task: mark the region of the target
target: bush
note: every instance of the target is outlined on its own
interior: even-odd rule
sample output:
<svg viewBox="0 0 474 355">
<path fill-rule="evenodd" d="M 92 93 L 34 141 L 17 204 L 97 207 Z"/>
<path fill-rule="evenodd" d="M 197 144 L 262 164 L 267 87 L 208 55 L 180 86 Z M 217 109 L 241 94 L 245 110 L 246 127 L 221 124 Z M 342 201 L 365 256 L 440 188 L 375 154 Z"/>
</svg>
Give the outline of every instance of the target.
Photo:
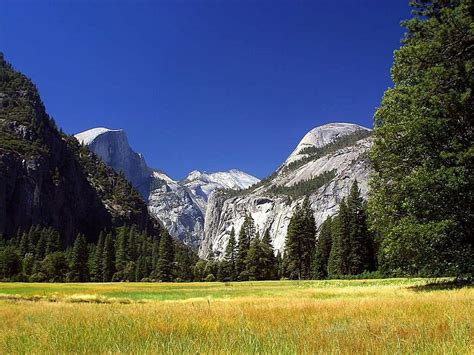
<svg viewBox="0 0 474 355">
<path fill-rule="evenodd" d="M 212 274 L 208 274 L 204 280 L 206 282 L 215 282 L 215 276 Z"/>
</svg>

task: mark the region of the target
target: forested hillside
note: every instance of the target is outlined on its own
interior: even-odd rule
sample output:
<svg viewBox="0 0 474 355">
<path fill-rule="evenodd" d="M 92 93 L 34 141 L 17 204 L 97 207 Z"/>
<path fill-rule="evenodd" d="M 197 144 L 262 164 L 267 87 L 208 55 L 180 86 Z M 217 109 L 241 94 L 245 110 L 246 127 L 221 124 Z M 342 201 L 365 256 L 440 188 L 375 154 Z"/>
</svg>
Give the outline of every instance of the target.
<svg viewBox="0 0 474 355">
<path fill-rule="evenodd" d="M 28 230 L 33 224 L 52 228 L 59 232 L 62 246 L 71 245 L 78 233 L 82 233 L 90 241 L 96 240 L 100 232 L 105 229 L 126 224 L 137 225 L 140 230 L 152 231 L 156 223 L 148 215 L 146 206 L 139 195 L 124 178 L 105 165 L 85 147 L 81 147 L 75 138 L 66 135 L 58 130 L 54 121 L 47 113 L 34 84 L 26 76 L 16 71 L 0 54 L 0 233 L 7 237 L 13 236 L 20 230 Z"/>
</svg>

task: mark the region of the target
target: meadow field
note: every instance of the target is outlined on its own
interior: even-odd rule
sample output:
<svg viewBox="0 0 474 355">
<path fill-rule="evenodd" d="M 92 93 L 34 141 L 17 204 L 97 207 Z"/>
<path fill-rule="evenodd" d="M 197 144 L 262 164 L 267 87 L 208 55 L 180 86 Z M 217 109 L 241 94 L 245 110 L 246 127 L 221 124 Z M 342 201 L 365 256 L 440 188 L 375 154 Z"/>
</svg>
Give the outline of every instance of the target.
<svg viewBox="0 0 474 355">
<path fill-rule="evenodd" d="M 455 288 L 430 286 L 434 280 L 418 279 L 384 279 L 378 280 L 283 281 L 232 283 L 155 283 L 47 284 L 0 283 L 0 353 L 175 353 L 269 353 L 282 354 L 305 353 L 379 353 L 474 354 L 474 287 Z"/>
</svg>

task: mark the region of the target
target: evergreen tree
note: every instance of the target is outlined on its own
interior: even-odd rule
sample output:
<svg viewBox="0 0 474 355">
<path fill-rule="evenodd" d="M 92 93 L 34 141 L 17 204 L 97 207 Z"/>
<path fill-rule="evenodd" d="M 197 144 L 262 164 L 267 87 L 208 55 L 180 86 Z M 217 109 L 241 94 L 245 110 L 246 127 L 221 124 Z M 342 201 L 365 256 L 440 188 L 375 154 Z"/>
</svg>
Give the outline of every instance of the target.
<svg viewBox="0 0 474 355">
<path fill-rule="evenodd" d="M 90 272 L 91 280 L 95 282 L 99 282 L 103 281 L 103 268 L 104 246 L 104 235 L 102 231 L 99 235 L 98 241 L 93 253 L 90 268 Z"/>
<path fill-rule="evenodd" d="M 268 228 L 265 232 L 263 237 L 261 241 L 262 255 L 261 268 L 262 280 L 274 280 L 277 276 L 277 263 L 269 229 Z"/>
<path fill-rule="evenodd" d="M 221 264 L 221 277 L 218 279 L 222 279 L 222 281 L 233 281 L 237 280 L 237 252 L 238 252 L 236 239 L 235 238 L 235 230 L 236 229 L 232 228 L 230 233 L 228 242 L 225 250 L 224 259 Z"/>
<path fill-rule="evenodd" d="M 315 252 L 315 256 L 313 264 L 313 278 L 318 279 L 323 279 L 327 278 L 328 274 L 328 263 L 331 251 L 332 245 L 332 218 L 328 217 L 322 224 L 320 228 L 319 234 L 316 245 Z"/>
<path fill-rule="evenodd" d="M 181 281 L 192 281 L 194 277 L 193 272 L 193 265 L 197 262 L 198 258 L 194 252 L 187 246 L 181 243 L 182 242 L 175 241 L 174 246 L 175 248 L 174 252 L 175 258 L 175 269 L 174 269 L 176 280 Z"/>
<path fill-rule="evenodd" d="M 247 264 L 247 257 L 251 242 L 255 235 L 255 228 L 254 221 L 251 215 L 247 213 L 243 224 L 240 230 L 239 235 L 238 247 L 237 248 L 236 267 L 239 281 L 243 281 L 248 280 L 248 272 L 246 262 Z"/>
<path fill-rule="evenodd" d="M 303 228 L 301 236 L 302 250 L 302 255 L 301 274 L 304 279 L 309 279 L 311 276 L 311 271 L 314 254 L 316 239 L 316 226 L 313 211 L 311 207 L 310 202 L 308 196 L 303 200 L 302 208 Z"/>
<path fill-rule="evenodd" d="M 102 265 L 102 274 L 104 282 L 110 282 L 115 272 L 115 256 L 114 243 L 112 235 L 110 233 L 106 235 L 104 242 Z"/>
<path fill-rule="evenodd" d="M 355 275 L 365 272 L 363 271 L 372 271 L 374 265 L 373 244 L 371 236 L 368 230 L 365 203 L 360 195 L 360 191 L 356 180 L 352 185 L 348 199 L 348 208 L 350 215 L 350 251 L 348 257 L 348 274 Z"/>
<path fill-rule="evenodd" d="M 286 277 L 286 269 L 283 258 L 280 252 L 278 250 L 276 257 L 276 268 L 277 276 L 276 274 L 277 279 L 281 279 L 285 277 Z"/>
<path fill-rule="evenodd" d="M 152 254 L 151 259 L 152 257 L 151 267 L 153 271 L 155 271 L 157 267 L 157 263 L 159 258 L 159 239 L 157 238 L 153 238 L 152 245 Z"/>
<path fill-rule="evenodd" d="M 127 249 L 127 241 L 129 233 L 128 228 L 122 227 L 118 229 L 117 236 L 115 242 L 115 268 L 116 272 L 120 274 L 119 279 L 123 279 L 123 272 L 127 264 L 128 258 L 127 259 L 128 254 Z"/>
<path fill-rule="evenodd" d="M 59 233 L 52 228 L 46 228 L 48 229 L 44 230 L 46 243 L 45 250 L 45 255 L 59 251 L 61 247 L 60 241 L 60 237 Z"/>
<path fill-rule="evenodd" d="M 69 269 L 68 261 L 64 252 L 54 252 L 50 253 L 46 256 L 41 264 L 41 268 L 46 277 L 48 282 L 65 282 L 65 275 L 68 273 Z"/>
<path fill-rule="evenodd" d="M 129 235 L 127 242 L 127 260 L 135 261 L 138 257 L 138 252 L 137 254 L 138 246 L 137 235 L 139 234 L 136 226 L 135 225 L 130 228 Z"/>
<path fill-rule="evenodd" d="M 248 276 L 248 279 L 252 281 L 257 280 L 263 280 L 262 271 L 262 264 L 263 252 L 260 240 L 258 236 L 252 240 L 250 247 L 248 251 L 246 263 L 246 268 Z"/>
<path fill-rule="evenodd" d="M 474 86 L 473 17 L 473 0 L 417 0 L 411 2 L 414 17 L 402 24 L 407 28 L 402 47 L 396 51 L 392 71 L 393 88 L 387 90 L 375 115 L 374 126 L 374 141 L 370 156 L 373 169 L 369 207 L 372 227 L 380 238 L 380 265 L 384 272 L 393 275 L 420 275 L 429 276 L 452 275 L 474 275 L 474 149 L 474 98 L 472 90 Z"/>
<path fill-rule="evenodd" d="M 76 238 L 73 246 L 71 260 L 71 265 L 70 280 L 74 282 L 84 282 L 88 280 L 88 267 L 87 263 L 88 259 L 88 249 L 86 241 L 83 235 L 79 234 Z"/>
<path fill-rule="evenodd" d="M 41 262 L 44 258 L 46 255 L 46 235 L 43 233 L 39 233 L 39 237 L 36 244 L 35 249 L 35 259 L 37 262 Z"/>
<path fill-rule="evenodd" d="M 305 198 L 302 205 L 296 207 L 289 224 L 285 244 L 285 252 L 284 256 L 286 260 L 287 268 L 287 272 L 290 278 L 295 279 L 309 279 L 311 275 L 311 269 L 315 243 L 315 237 L 316 231 L 313 213 L 308 198 Z"/>
<path fill-rule="evenodd" d="M 4 248 L 0 250 L 0 278 L 10 279 L 19 273 L 22 269 L 21 259 L 15 247 L 11 245 L 9 245 Z"/>
<path fill-rule="evenodd" d="M 146 250 L 147 243 L 146 245 L 146 241 L 142 236 L 142 241 L 141 245 L 138 250 L 138 254 L 139 256 L 136 263 L 135 272 L 135 278 L 134 276 L 135 281 L 140 281 L 144 278 L 148 276 L 149 273 L 147 260 L 146 255 L 147 251 Z"/>
<path fill-rule="evenodd" d="M 340 204 L 338 214 L 334 217 L 332 225 L 332 246 L 328 262 L 328 273 L 329 277 L 334 278 L 343 275 L 347 275 L 349 272 L 349 267 L 348 263 L 350 251 L 350 217 L 346 201 L 343 199 Z"/>
<path fill-rule="evenodd" d="M 23 233 L 22 233 L 20 241 L 19 250 L 20 256 L 23 257 L 30 251 L 30 245 L 29 234 L 25 232 Z"/>
<path fill-rule="evenodd" d="M 159 258 L 157 264 L 157 276 L 159 280 L 165 282 L 169 282 L 173 281 L 174 277 L 173 273 L 174 259 L 174 247 L 172 238 L 166 230 L 163 230 L 161 235 L 159 247 Z"/>
</svg>

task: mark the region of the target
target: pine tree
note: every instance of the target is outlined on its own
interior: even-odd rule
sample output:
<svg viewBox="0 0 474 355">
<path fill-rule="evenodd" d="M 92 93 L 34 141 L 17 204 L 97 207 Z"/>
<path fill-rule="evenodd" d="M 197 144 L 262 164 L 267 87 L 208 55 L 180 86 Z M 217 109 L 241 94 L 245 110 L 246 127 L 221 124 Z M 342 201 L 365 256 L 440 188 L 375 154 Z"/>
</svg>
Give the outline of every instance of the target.
<svg viewBox="0 0 474 355">
<path fill-rule="evenodd" d="M 255 235 L 255 228 L 254 221 L 251 215 L 247 213 L 243 224 L 239 233 L 239 238 L 237 250 L 236 265 L 239 280 L 242 281 L 248 280 L 248 272 L 246 263 L 247 261 L 247 257 L 251 242 Z"/>
<path fill-rule="evenodd" d="M 20 256 L 23 257 L 30 252 L 30 245 L 29 234 L 25 232 L 21 234 L 21 236 L 19 248 Z"/>
<path fill-rule="evenodd" d="M 172 238 L 166 230 L 163 230 L 161 235 L 159 247 L 159 258 L 157 264 L 157 276 L 159 280 L 165 282 L 169 282 L 173 281 L 174 277 L 173 273 L 174 255 L 174 247 Z"/>
<path fill-rule="evenodd" d="M 100 232 L 97 244 L 94 250 L 92 257 L 90 268 L 90 272 L 91 280 L 95 282 L 99 282 L 103 281 L 103 266 L 104 244 L 104 236 L 103 232 Z"/>
<path fill-rule="evenodd" d="M 333 241 L 328 262 L 328 273 L 329 277 L 333 278 L 348 274 L 349 270 L 348 263 L 350 251 L 350 217 L 346 201 L 343 199 L 340 204 L 338 214 L 334 217 L 332 225 L 332 239 Z"/>
<path fill-rule="evenodd" d="M 143 239 L 141 244 L 138 250 L 138 254 L 139 256 L 136 263 L 135 272 L 135 278 L 134 276 L 135 281 L 140 281 L 144 278 L 148 276 L 148 268 L 146 254 L 146 240 Z"/>
<path fill-rule="evenodd" d="M 302 255 L 301 274 L 304 279 L 309 279 L 311 276 L 311 271 L 314 254 L 316 239 L 316 226 L 313 211 L 311 207 L 310 202 L 308 197 L 306 197 L 303 202 L 302 207 L 303 229 L 301 237 L 302 237 L 301 244 L 302 242 Z"/>
<path fill-rule="evenodd" d="M 73 247 L 72 251 L 71 264 L 71 273 L 70 280 L 74 282 L 84 282 L 88 280 L 88 267 L 87 263 L 88 259 L 88 247 L 85 239 L 83 235 L 79 234 L 76 238 Z"/>
<path fill-rule="evenodd" d="M 115 242 L 115 269 L 117 273 L 123 273 L 128 261 L 127 254 L 128 256 L 127 247 L 127 241 L 129 232 L 127 227 L 122 227 L 118 229 L 118 233 Z M 123 279 L 123 275 L 121 274 L 120 279 Z"/>
<path fill-rule="evenodd" d="M 360 194 L 357 182 L 355 180 L 351 188 L 348 200 L 348 208 L 350 215 L 350 251 L 348 257 L 348 273 L 354 275 L 360 274 L 365 271 L 372 271 L 374 263 L 373 248 L 373 244 L 371 236 L 368 231 L 365 204 Z"/>
<path fill-rule="evenodd" d="M 151 266 L 152 270 L 156 270 L 159 257 L 159 240 L 158 238 L 154 237 L 152 243 L 152 261 Z"/>
<path fill-rule="evenodd" d="M 285 245 L 285 252 L 284 256 L 286 260 L 287 268 L 287 272 L 290 278 L 295 279 L 309 279 L 311 276 L 311 269 L 315 243 L 315 237 L 316 231 L 313 213 L 308 198 L 305 198 L 302 205 L 297 206 L 293 214 L 288 227 Z"/>
<path fill-rule="evenodd" d="M 45 249 L 45 255 L 47 255 L 51 253 L 59 251 L 61 246 L 59 233 L 52 228 L 49 228 L 44 231 L 45 235 L 46 244 Z"/>
<path fill-rule="evenodd" d="M 252 241 L 250 247 L 248 251 L 246 263 L 246 268 L 249 281 L 259 280 L 263 279 L 262 271 L 262 267 L 263 251 L 261 246 L 261 242 L 258 235 Z"/>
<path fill-rule="evenodd" d="M 395 52 L 394 62 L 391 73 L 394 87 L 387 90 L 375 115 L 374 126 L 374 142 L 370 154 L 373 170 L 369 205 L 371 225 L 381 239 L 379 256 L 382 270 L 389 275 L 413 275 L 436 276 L 447 275 L 472 276 L 474 272 L 474 152 L 474 97 L 472 89 L 474 85 L 473 22 L 473 0 L 437 0 L 427 1 L 417 0 L 411 2 L 414 17 L 402 24 L 407 28 L 402 47 Z"/>
<path fill-rule="evenodd" d="M 126 251 L 127 256 L 127 260 L 135 261 L 138 257 L 137 249 L 138 247 L 138 243 L 137 239 L 138 231 L 136 226 L 135 225 L 130 228 L 129 235 L 127 242 L 127 253 Z"/>
<path fill-rule="evenodd" d="M 262 255 L 262 260 L 261 265 L 262 269 L 261 272 L 263 280 L 274 280 L 277 276 L 277 263 L 271 238 L 269 228 L 265 232 L 263 237 L 261 241 Z"/>
<path fill-rule="evenodd" d="M 105 236 L 103 251 L 102 271 L 103 281 L 106 282 L 110 282 L 115 272 L 115 254 L 113 236 L 109 233 Z"/>
<path fill-rule="evenodd" d="M 44 233 L 39 233 L 39 237 L 35 247 L 35 259 L 37 262 L 41 262 L 44 258 L 46 255 L 46 237 Z"/>
<path fill-rule="evenodd" d="M 283 258 L 280 252 L 278 250 L 276 257 L 276 268 L 277 276 L 276 274 L 277 279 L 281 279 L 285 277 L 286 277 L 286 267 L 285 267 Z"/>
<path fill-rule="evenodd" d="M 224 260 L 227 264 L 226 272 L 230 281 L 234 281 L 237 280 L 237 251 L 238 251 L 237 247 L 237 243 L 235 237 L 235 229 L 232 227 L 229 237 L 228 243 L 226 247 L 225 252 Z"/>
<path fill-rule="evenodd" d="M 327 278 L 328 274 L 328 263 L 331 251 L 332 245 L 332 218 L 328 217 L 322 224 L 320 228 L 318 239 L 316 245 L 315 252 L 315 256 L 313 264 L 313 278 L 318 279 L 323 279 Z"/>
</svg>

